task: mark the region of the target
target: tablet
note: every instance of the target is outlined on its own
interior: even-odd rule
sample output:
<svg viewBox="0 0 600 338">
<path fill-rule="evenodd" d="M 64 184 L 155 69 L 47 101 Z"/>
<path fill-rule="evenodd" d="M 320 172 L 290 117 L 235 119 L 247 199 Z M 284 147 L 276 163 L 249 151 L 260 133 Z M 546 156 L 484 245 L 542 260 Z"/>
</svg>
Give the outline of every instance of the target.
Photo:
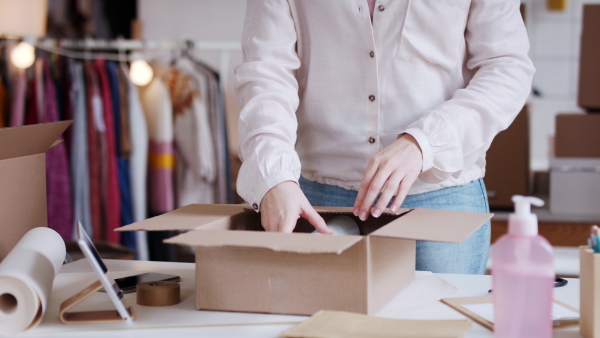
<svg viewBox="0 0 600 338">
<path fill-rule="evenodd" d="M 132 322 L 132 317 L 126 307 L 121 300 L 122 296 L 122 293 L 112 277 L 108 274 L 108 270 L 99 255 L 93 243 L 88 236 L 80 222 L 76 221 L 76 233 L 77 243 L 90 265 L 92 269 L 100 281 L 120 315 L 126 322 Z"/>
</svg>

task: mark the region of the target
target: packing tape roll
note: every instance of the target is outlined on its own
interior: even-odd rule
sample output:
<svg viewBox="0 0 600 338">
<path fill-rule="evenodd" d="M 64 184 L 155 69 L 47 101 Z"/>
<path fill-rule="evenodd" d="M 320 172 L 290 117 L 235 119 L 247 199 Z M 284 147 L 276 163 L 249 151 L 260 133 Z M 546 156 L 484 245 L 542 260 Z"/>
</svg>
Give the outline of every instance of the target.
<svg viewBox="0 0 600 338">
<path fill-rule="evenodd" d="M 138 284 L 136 288 L 137 296 L 137 304 L 145 306 L 168 306 L 178 304 L 180 301 L 180 285 L 178 282 L 168 281 L 155 281 L 153 282 L 146 282 Z"/>
<path fill-rule="evenodd" d="M 64 260 L 66 252 L 64 241 L 57 232 L 48 228 L 41 227 L 33 229 L 26 233 L 0 264 L 0 335 L 17 333 L 36 326 L 41 320 L 45 312 L 54 279 Z"/>
</svg>

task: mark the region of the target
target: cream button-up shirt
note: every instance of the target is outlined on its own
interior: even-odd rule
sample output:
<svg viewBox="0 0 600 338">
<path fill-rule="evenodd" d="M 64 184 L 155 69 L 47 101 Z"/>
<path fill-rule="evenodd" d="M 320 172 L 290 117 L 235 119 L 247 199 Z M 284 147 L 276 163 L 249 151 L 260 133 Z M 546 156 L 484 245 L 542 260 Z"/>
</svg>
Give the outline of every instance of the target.
<svg viewBox="0 0 600 338">
<path fill-rule="evenodd" d="M 266 191 L 284 181 L 297 181 L 301 173 L 308 180 L 357 190 L 369 160 L 403 133 L 411 134 L 418 142 L 423 154 L 423 169 L 409 193 L 414 194 L 465 184 L 484 176 L 486 151 L 497 134 L 508 127 L 520 110 L 529 94 L 534 68 L 528 56 L 529 42 L 519 8 L 520 0 L 377 0 L 371 22 L 367 0 L 248 0 L 242 43 L 245 61 L 235 69 L 237 95 L 242 107 L 239 124 L 240 157 L 244 160 L 237 180 L 238 194 L 257 209 Z"/>
</svg>

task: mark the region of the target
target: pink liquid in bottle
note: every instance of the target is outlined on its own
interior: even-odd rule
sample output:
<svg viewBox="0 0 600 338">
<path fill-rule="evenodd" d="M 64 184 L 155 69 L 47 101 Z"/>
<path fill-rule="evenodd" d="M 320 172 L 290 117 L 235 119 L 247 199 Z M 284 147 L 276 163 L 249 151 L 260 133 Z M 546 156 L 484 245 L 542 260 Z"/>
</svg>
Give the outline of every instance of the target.
<svg viewBox="0 0 600 338">
<path fill-rule="evenodd" d="M 513 200 L 517 205 L 515 214 L 511 214 L 509 221 L 509 233 L 500 238 L 494 245 L 492 252 L 493 295 L 494 309 L 494 332 L 496 337 L 508 337 L 512 338 L 527 337 L 543 338 L 552 336 L 552 309 L 554 280 L 555 276 L 552 247 L 544 238 L 537 234 L 537 217 L 530 213 L 529 203 L 538 203 L 542 201 L 528 197 L 514 196 Z"/>
</svg>

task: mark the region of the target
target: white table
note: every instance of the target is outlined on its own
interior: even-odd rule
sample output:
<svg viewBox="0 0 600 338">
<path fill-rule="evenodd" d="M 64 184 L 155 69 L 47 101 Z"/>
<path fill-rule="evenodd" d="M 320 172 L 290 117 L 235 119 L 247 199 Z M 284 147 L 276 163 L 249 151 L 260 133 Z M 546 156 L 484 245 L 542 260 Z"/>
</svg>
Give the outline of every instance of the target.
<svg viewBox="0 0 600 338">
<path fill-rule="evenodd" d="M 255 314 L 240 314 L 224 312 L 208 312 L 193 310 L 193 292 L 191 286 L 184 292 L 182 283 L 182 296 L 187 299 L 187 307 L 180 314 L 195 316 L 201 321 L 208 316 L 227 317 L 235 323 L 235 316 L 243 317 L 247 323 L 249 318 L 258 324 L 254 325 L 198 326 L 158 328 L 154 327 L 142 328 L 129 328 L 124 324 L 109 326 L 103 326 L 95 331 L 91 331 L 90 327 L 85 325 L 70 327 L 71 332 L 53 332 L 49 329 L 63 324 L 56 324 L 59 303 L 57 298 L 64 299 L 67 292 L 75 293 L 93 281 L 93 276 L 84 259 L 63 266 L 56 280 L 53 292 L 54 299 L 50 298 L 49 307 L 43 322 L 37 327 L 18 336 L 55 338 L 62 337 L 126 337 L 130 338 L 141 337 L 145 338 L 192 337 L 247 337 L 274 338 L 293 325 L 290 321 L 298 322 L 308 318 L 300 316 L 279 316 Z M 442 274 L 429 274 L 417 272 L 417 277 L 422 278 L 420 286 L 434 285 L 422 282 L 426 281 L 443 283 L 446 294 L 450 288 L 456 293 L 460 292 L 464 296 L 477 296 L 486 295 L 491 286 L 491 276 Z M 153 271 L 179 274 L 187 279 L 187 283 L 193 283 L 194 263 L 182 263 L 106 260 L 105 262 L 113 276 L 123 276 L 135 271 Z M 567 286 L 555 289 L 555 298 L 579 309 L 579 279 L 570 279 Z M 402 304 L 395 304 L 401 297 L 404 301 L 411 296 L 405 293 L 415 290 L 416 281 L 404 290 L 385 307 L 388 314 Z M 466 337 L 493 337 L 493 333 L 475 322 Z M 431 303 L 437 310 L 445 313 L 446 319 L 457 319 L 464 318 L 461 314 L 444 306 L 439 306 L 435 300 L 435 304 Z M 578 327 L 554 331 L 554 337 L 579 337 Z M 66 283 L 86 275 L 86 280 L 78 283 L 77 287 L 71 286 L 69 290 L 57 290 L 58 286 Z M 135 302 L 135 296 L 127 295 L 125 299 L 129 306 Z M 280 324 L 260 324 L 260 321 L 269 323 L 273 318 L 279 320 Z M 433 276 L 438 276 L 455 287 L 457 291 L 449 285 Z M 430 290 L 433 298 L 438 290 Z M 163 307 L 164 311 L 174 311 Z M 54 295 L 63 292 L 59 297 Z"/>
</svg>

